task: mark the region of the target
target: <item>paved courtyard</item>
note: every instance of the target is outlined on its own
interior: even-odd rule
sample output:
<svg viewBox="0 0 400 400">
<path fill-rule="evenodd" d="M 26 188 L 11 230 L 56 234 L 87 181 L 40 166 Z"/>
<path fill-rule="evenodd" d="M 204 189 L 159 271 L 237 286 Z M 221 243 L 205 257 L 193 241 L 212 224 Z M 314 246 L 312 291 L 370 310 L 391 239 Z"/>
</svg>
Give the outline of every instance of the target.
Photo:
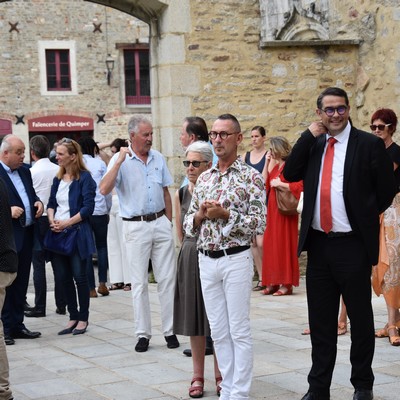
<svg viewBox="0 0 400 400">
<path fill-rule="evenodd" d="M 154 334 L 147 353 L 135 353 L 134 348 L 136 341 L 133 332 L 131 292 L 114 291 L 108 296 L 91 299 L 90 322 L 87 333 L 79 336 L 58 337 L 57 332 L 65 326 L 68 317 L 56 314 L 53 292 L 49 291 L 47 316 L 43 318 L 25 318 L 28 329 L 42 331 L 42 337 L 34 340 L 16 340 L 16 345 L 7 347 L 10 364 L 12 389 L 16 400 L 40 399 L 69 400 L 127 399 L 132 400 L 156 399 L 160 400 L 187 399 L 192 367 L 191 360 L 182 354 L 182 350 L 188 346 L 188 338 L 180 336 L 181 348 L 168 350 L 160 329 L 159 305 L 155 284 L 150 284 L 150 291 Z M 293 295 L 281 297 L 263 296 L 256 292 L 252 293 L 252 330 L 254 341 L 254 374 L 251 399 L 288 400 L 299 400 L 307 390 L 307 376 L 310 366 L 310 338 L 300 334 L 307 325 L 307 312 L 304 280 L 296 290 Z M 376 400 L 400 399 L 400 349 L 390 346 L 387 339 L 377 339 L 374 366 L 376 381 L 374 391 Z M 349 381 L 350 373 L 349 356 L 350 334 L 338 338 L 338 354 L 331 392 L 332 400 L 352 399 L 353 390 Z M 208 356 L 206 360 L 206 378 L 204 399 L 216 398 L 212 368 L 212 357 Z M 383 298 L 373 297 L 376 327 L 384 326 L 386 317 L 386 308 Z M 33 305 L 33 287 L 29 288 L 28 302 Z"/>
</svg>

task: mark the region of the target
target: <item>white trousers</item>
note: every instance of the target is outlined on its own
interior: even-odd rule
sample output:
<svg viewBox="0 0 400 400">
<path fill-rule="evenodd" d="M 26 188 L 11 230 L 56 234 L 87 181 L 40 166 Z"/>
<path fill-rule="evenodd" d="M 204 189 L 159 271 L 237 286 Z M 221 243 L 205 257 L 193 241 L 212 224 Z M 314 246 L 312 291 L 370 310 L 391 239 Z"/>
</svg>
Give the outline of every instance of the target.
<svg viewBox="0 0 400 400">
<path fill-rule="evenodd" d="M 223 378 L 221 385 L 221 400 L 242 400 L 249 399 L 252 378 L 253 358 L 253 350 L 250 325 L 250 301 L 253 273 L 253 259 L 250 249 L 240 253 L 213 259 L 199 253 L 199 259 L 200 275 L 205 306 L 211 329 L 211 334 L 214 344 L 219 367 Z"/>
<path fill-rule="evenodd" d="M 176 271 L 175 253 L 172 229 L 172 224 L 165 215 L 151 222 L 133 221 L 123 221 L 123 230 L 127 254 L 127 258 L 130 270 L 132 289 L 132 296 L 134 313 L 135 333 L 137 337 L 145 337 L 150 339 L 152 335 L 151 328 L 151 314 L 148 290 L 148 274 L 149 260 L 151 258 L 154 275 L 157 282 L 157 287 L 161 310 L 161 317 L 163 336 L 169 336 L 173 334 L 173 307 L 175 287 Z"/>
<path fill-rule="evenodd" d="M 123 236 L 122 219 L 119 214 L 119 201 L 117 195 L 113 194 L 112 199 L 112 206 L 110 212 L 110 219 L 108 227 L 107 241 L 109 265 L 109 274 L 111 283 L 118 283 L 122 282 L 126 283 L 130 283 L 130 276 L 128 264 L 126 257 L 125 240 L 124 242 Z"/>
</svg>

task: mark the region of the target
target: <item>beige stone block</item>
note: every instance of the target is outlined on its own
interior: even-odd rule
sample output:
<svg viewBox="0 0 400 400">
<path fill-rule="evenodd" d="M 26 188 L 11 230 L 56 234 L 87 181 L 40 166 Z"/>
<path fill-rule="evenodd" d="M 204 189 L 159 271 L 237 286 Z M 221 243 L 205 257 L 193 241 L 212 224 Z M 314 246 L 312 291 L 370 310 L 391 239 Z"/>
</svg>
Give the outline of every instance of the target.
<svg viewBox="0 0 400 400">
<path fill-rule="evenodd" d="M 159 66 L 167 64 L 183 64 L 185 61 L 185 39 L 183 34 L 173 33 L 169 33 L 171 34 L 164 35 L 160 38 L 158 48 L 157 56 L 157 60 L 156 64 Z"/>
<path fill-rule="evenodd" d="M 160 97 L 163 97 L 172 95 L 185 96 L 197 96 L 200 92 L 200 74 L 199 67 L 188 65 L 174 65 L 170 66 L 160 67 L 158 72 Z"/>
<path fill-rule="evenodd" d="M 169 31 L 172 32 L 190 32 L 191 26 L 190 1 L 184 1 L 163 1 L 168 4 L 168 6 L 165 11 L 161 20 L 160 21 L 160 25 L 161 33 Z"/>
<path fill-rule="evenodd" d="M 160 98 L 158 103 L 157 121 L 157 125 L 159 129 L 167 127 L 175 126 L 179 126 L 182 124 L 182 120 L 187 116 L 192 115 L 191 98 L 187 96 L 174 97 L 164 98 Z"/>
</svg>

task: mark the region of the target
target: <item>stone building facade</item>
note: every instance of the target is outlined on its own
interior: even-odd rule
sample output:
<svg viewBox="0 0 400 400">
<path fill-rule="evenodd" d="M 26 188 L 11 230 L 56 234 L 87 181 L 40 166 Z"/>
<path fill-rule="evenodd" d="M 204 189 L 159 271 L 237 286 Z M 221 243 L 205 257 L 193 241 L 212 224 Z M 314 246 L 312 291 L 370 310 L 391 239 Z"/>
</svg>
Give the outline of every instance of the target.
<svg viewBox="0 0 400 400">
<path fill-rule="evenodd" d="M 367 130 L 371 113 L 378 107 L 391 107 L 399 114 L 398 100 L 400 91 L 400 46 L 397 39 L 400 26 L 400 6 L 397 0 L 190 0 L 160 0 L 49 1 L 43 0 L 29 1 L 15 0 L 10 2 L 0 1 L 0 59 L 2 71 L 0 78 L 0 117 L 11 120 L 13 131 L 27 138 L 26 124 L 16 124 L 15 115 L 25 115 L 25 121 L 44 114 L 73 114 L 92 119 L 95 139 L 101 141 L 126 134 L 126 121 L 135 112 L 145 113 L 153 120 L 156 134 L 155 146 L 165 154 L 178 186 L 183 173 L 180 163 L 182 152 L 178 134 L 183 117 L 190 115 L 201 115 L 210 124 L 221 113 L 231 112 L 240 119 L 246 138 L 242 148 L 249 146 L 249 131 L 253 125 L 265 125 L 268 136 L 286 135 L 292 143 L 314 118 L 316 96 L 327 86 L 340 86 L 349 92 L 353 124 Z M 78 87 L 76 95 L 61 97 L 43 96 L 40 91 L 40 67 L 38 63 L 38 40 L 74 40 L 81 57 L 77 58 Z M 119 45 L 148 40 L 150 47 L 151 81 L 151 109 L 129 109 L 124 106 L 122 90 L 121 53 Z M 105 29 L 104 4 L 107 8 L 109 51 L 116 61 L 110 87 L 106 82 L 104 61 L 107 53 L 105 33 L 93 32 L 94 23 L 101 23 Z M 20 32 L 10 32 L 10 22 L 17 25 Z M 97 115 L 105 114 L 106 123 L 97 122 Z"/>
</svg>

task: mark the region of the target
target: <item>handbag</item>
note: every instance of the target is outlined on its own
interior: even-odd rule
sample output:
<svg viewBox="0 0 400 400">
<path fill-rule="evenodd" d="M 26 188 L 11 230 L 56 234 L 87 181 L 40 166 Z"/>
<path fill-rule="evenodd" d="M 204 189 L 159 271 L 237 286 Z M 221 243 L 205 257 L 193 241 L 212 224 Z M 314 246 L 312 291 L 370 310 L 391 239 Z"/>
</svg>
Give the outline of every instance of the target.
<svg viewBox="0 0 400 400">
<path fill-rule="evenodd" d="M 279 212 L 284 215 L 294 215 L 298 214 L 297 209 L 299 201 L 292 193 L 289 189 L 284 188 L 280 187 L 275 187 L 277 207 Z"/>
<path fill-rule="evenodd" d="M 49 251 L 55 253 L 68 256 L 72 255 L 76 248 L 77 244 L 77 237 L 80 226 L 76 224 L 75 226 L 69 227 L 60 232 L 54 232 L 49 229 L 46 234 L 44 238 L 44 248 Z"/>
</svg>

